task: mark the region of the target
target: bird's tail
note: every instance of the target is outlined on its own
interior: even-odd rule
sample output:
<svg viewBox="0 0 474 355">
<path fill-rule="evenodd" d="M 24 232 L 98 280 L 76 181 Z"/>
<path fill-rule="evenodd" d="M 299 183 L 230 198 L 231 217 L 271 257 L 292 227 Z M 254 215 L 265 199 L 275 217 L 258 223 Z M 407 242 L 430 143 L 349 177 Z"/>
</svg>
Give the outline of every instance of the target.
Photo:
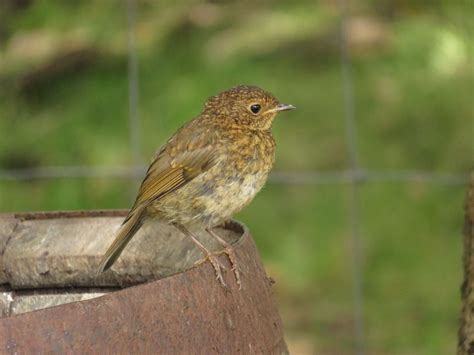
<svg viewBox="0 0 474 355">
<path fill-rule="evenodd" d="M 120 228 L 118 234 L 113 242 L 107 250 L 102 258 L 99 266 L 98 273 L 99 274 L 109 269 L 119 257 L 123 250 L 131 239 L 140 228 L 143 223 L 143 217 L 144 207 L 139 207 L 132 210 L 127 217 Z"/>
</svg>

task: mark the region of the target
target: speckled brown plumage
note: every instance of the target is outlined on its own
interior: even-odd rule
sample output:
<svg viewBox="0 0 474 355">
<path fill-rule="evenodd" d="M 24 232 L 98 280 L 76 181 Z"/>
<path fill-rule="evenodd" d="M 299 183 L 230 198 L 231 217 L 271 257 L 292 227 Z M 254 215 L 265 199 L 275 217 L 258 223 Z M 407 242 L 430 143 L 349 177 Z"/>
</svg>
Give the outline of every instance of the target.
<svg viewBox="0 0 474 355">
<path fill-rule="evenodd" d="M 273 95 L 255 86 L 238 86 L 208 99 L 201 114 L 178 130 L 160 150 L 150 166 L 139 190 L 135 203 L 124 222 L 114 242 L 106 252 L 100 266 L 100 272 L 108 269 L 118 257 L 130 239 L 148 218 L 157 218 L 174 225 L 193 240 L 207 255 L 216 270 L 219 281 L 224 285 L 218 262 L 215 258 L 189 231 L 190 227 L 204 228 L 224 245 L 232 263 L 234 262 L 231 246 L 213 232 L 212 228 L 227 220 L 249 203 L 263 186 L 274 163 L 275 143 L 271 131 L 271 125 L 278 112 L 290 109 L 294 106 L 281 104 Z M 234 271 L 239 282 L 239 274 L 234 264 Z"/>
</svg>

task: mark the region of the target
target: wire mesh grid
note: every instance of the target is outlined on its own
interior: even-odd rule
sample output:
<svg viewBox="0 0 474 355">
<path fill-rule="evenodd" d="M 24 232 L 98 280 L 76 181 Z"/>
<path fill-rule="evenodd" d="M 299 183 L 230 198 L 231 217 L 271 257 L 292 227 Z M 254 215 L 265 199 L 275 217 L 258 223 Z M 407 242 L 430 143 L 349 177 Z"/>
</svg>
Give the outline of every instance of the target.
<svg viewBox="0 0 474 355">
<path fill-rule="evenodd" d="M 344 107 L 344 120 L 346 145 L 348 156 L 348 169 L 336 171 L 307 171 L 303 172 L 291 171 L 276 171 L 272 173 L 269 179 L 271 183 L 282 184 L 346 184 L 350 185 L 349 214 L 351 237 L 353 306 L 354 322 L 354 336 L 357 354 L 365 354 L 367 348 L 365 339 L 363 306 L 364 302 L 362 262 L 362 236 L 360 230 L 360 193 L 359 188 L 360 184 L 387 182 L 416 182 L 421 183 L 458 186 L 467 184 L 470 175 L 447 172 L 443 173 L 427 171 L 408 171 L 400 170 L 388 171 L 366 170 L 359 164 L 356 120 L 354 102 L 354 86 L 351 69 L 351 60 L 344 29 L 348 18 L 348 6 L 345 0 L 339 0 L 341 15 L 339 44 L 342 93 L 342 100 Z M 31 169 L 27 168 L 19 169 L 0 170 L 0 181 L 15 181 L 41 179 L 74 178 L 89 177 L 95 178 L 99 177 L 133 179 L 141 178 L 146 168 L 142 163 L 140 156 L 141 136 L 138 103 L 138 71 L 139 67 L 135 34 L 136 18 L 136 0 L 127 0 L 128 38 L 128 79 L 129 123 L 130 143 L 133 166 L 104 167 L 78 166 L 47 166 Z"/>
</svg>

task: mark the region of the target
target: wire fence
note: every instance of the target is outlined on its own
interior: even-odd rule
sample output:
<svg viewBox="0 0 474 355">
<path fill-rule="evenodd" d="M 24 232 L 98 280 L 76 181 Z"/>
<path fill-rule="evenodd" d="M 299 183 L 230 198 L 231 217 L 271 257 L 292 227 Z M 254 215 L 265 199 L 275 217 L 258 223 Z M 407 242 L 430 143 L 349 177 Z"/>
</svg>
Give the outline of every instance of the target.
<svg viewBox="0 0 474 355">
<path fill-rule="evenodd" d="M 361 355 L 365 353 L 363 303 L 362 269 L 361 264 L 362 257 L 361 252 L 361 240 L 359 222 L 359 192 L 358 185 L 361 181 L 357 179 L 352 179 L 350 193 L 350 213 L 351 243 L 352 251 L 351 255 L 352 269 L 352 280 L 354 311 L 354 334 L 357 354 Z M 352 70 L 347 43 L 346 34 L 347 16 L 348 6 L 346 0 L 340 0 L 341 17 L 340 24 L 340 59 L 344 109 L 344 118 L 346 137 L 346 142 L 349 160 L 350 171 L 355 172 L 359 171 L 357 137 L 354 106 L 354 86 L 352 76 Z"/>
<path fill-rule="evenodd" d="M 336 171 L 273 171 L 269 178 L 269 183 L 282 184 L 315 184 L 319 185 L 336 184 L 346 184 L 354 182 L 363 183 L 407 182 L 436 184 L 441 185 L 466 185 L 469 180 L 469 174 L 463 174 L 423 171 L 404 171 L 400 170 L 390 171 L 365 170 L 360 168 L 356 170 L 351 169 Z M 145 164 L 135 166 L 57 166 L 4 170 L 0 169 L 0 181 L 16 181 L 50 179 L 77 178 L 109 178 L 138 179 L 143 177 L 147 167 Z"/>
<path fill-rule="evenodd" d="M 276 171 L 271 174 L 268 182 L 278 184 L 349 184 L 351 188 L 349 197 L 352 256 L 352 282 L 354 305 L 354 336 L 357 354 L 366 354 L 363 306 L 364 302 L 362 262 L 362 236 L 360 232 L 359 219 L 360 215 L 359 186 L 364 183 L 409 182 L 445 185 L 466 185 L 470 179 L 469 175 L 449 172 L 413 171 L 394 170 L 390 171 L 367 170 L 360 166 L 358 155 L 357 130 L 354 102 L 354 85 L 352 77 L 350 54 L 345 36 L 348 13 L 348 8 L 345 0 L 340 0 L 339 4 L 341 12 L 340 35 L 340 56 L 342 99 L 344 106 L 344 123 L 346 130 L 346 143 L 349 160 L 347 170 L 331 171 Z M 113 167 L 99 166 L 55 166 L 9 170 L 0 170 L 0 181 L 20 181 L 42 179 L 83 178 L 112 178 L 137 179 L 142 177 L 147 167 L 141 163 L 140 153 L 141 139 L 138 104 L 138 76 L 139 64 L 138 60 L 135 35 L 136 17 L 136 0 L 127 0 L 128 36 L 128 65 L 129 99 L 130 143 L 134 166 L 117 166 Z"/>
<path fill-rule="evenodd" d="M 470 177 L 466 174 L 442 173 L 436 173 L 424 171 L 372 171 L 359 168 L 353 170 L 351 169 L 342 171 L 324 172 L 320 172 L 316 171 L 312 172 L 274 172 L 270 177 L 270 182 L 293 184 L 336 184 L 356 182 L 361 183 L 405 182 L 430 183 L 444 185 L 465 185 Z"/>
</svg>

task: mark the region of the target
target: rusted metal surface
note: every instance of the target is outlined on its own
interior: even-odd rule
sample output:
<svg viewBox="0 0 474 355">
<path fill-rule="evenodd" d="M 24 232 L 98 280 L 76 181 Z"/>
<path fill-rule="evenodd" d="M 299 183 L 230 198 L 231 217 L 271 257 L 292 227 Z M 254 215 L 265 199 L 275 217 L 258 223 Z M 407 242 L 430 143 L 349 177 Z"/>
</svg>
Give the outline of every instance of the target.
<svg viewBox="0 0 474 355">
<path fill-rule="evenodd" d="M 471 183 L 466 195 L 465 206 L 464 242 L 464 281 L 462 287 L 462 300 L 463 306 L 460 321 L 460 327 L 458 335 L 458 355 L 470 355 L 474 354 L 474 170 L 471 174 Z"/>
<path fill-rule="evenodd" d="M 95 272 L 106 249 L 112 242 L 125 214 L 121 211 L 95 211 L 90 213 L 84 212 L 24 214 L 4 215 L 0 217 L 0 251 L 4 249 L 0 255 L 0 284 L 7 284 L 14 289 L 28 288 L 73 287 L 101 287 L 128 286 L 168 276 L 188 269 L 204 257 L 202 252 L 185 236 L 174 227 L 156 222 L 146 223 L 132 240 L 112 269 L 98 277 Z M 243 232 L 237 228 L 217 229 L 218 233 L 231 244 L 235 243 Z M 222 248 L 215 240 L 203 231 L 195 231 L 199 238 L 210 250 L 217 251 Z"/>
<path fill-rule="evenodd" d="M 4 256 L 6 249 L 8 243 L 12 235 L 17 224 L 17 220 L 12 217 L 8 217 L 10 218 L 4 217 L 6 218 L 0 218 L 0 285 L 4 284 L 8 282 L 7 278 L 7 274 L 5 272 L 5 267 Z"/>
<path fill-rule="evenodd" d="M 33 220 L 52 219 L 81 218 L 104 217 L 124 217 L 128 214 L 128 210 L 123 209 L 121 210 L 103 210 L 81 211 L 68 211 L 34 212 L 24 212 L 5 214 L 0 214 L 0 217 L 13 217 L 20 220 Z"/>
<path fill-rule="evenodd" d="M 80 289 L 51 289 L 29 290 L 19 290 L 21 291 L 5 289 L 0 291 L 0 315 L 5 316 L 21 314 L 37 310 L 65 304 L 75 302 L 86 300 L 98 297 L 117 290 L 118 289 L 96 288 L 84 288 Z"/>
<path fill-rule="evenodd" d="M 223 255 L 218 258 L 227 269 L 223 276 L 230 289 L 226 291 L 215 279 L 214 270 L 208 262 L 180 271 L 162 279 L 112 292 L 104 288 L 95 288 L 84 291 L 58 288 L 47 290 L 10 290 L 9 292 L 31 297 L 35 302 L 53 304 L 46 296 L 56 293 L 63 298 L 69 292 L 79 299 L 88 293 L 108 293 L 101 297 L 67 304 L 18 315 L 0 318 L 0 353 L 112 353 L 207 354 L 262 353 L 277 354 L 288 353 L 283 336 L 282 323 L 272 296 L 271 286 L 259 258 L 254 242 L 244 226 L 233 222 L 225 227 L 230 239 L 237 237 L 234 246 L 242 280 L 242 290 L 238 289 L 227 258 Z M 57 219 L 63 216 L 54 215 L 45 219 Z M 95 218 L 115 218 L 103 215 Z M 39 218 L 29 218 L 22 221 L 35 220 Z M 87 215 L 78 218 L 92 218 Z"/>
</svg>

